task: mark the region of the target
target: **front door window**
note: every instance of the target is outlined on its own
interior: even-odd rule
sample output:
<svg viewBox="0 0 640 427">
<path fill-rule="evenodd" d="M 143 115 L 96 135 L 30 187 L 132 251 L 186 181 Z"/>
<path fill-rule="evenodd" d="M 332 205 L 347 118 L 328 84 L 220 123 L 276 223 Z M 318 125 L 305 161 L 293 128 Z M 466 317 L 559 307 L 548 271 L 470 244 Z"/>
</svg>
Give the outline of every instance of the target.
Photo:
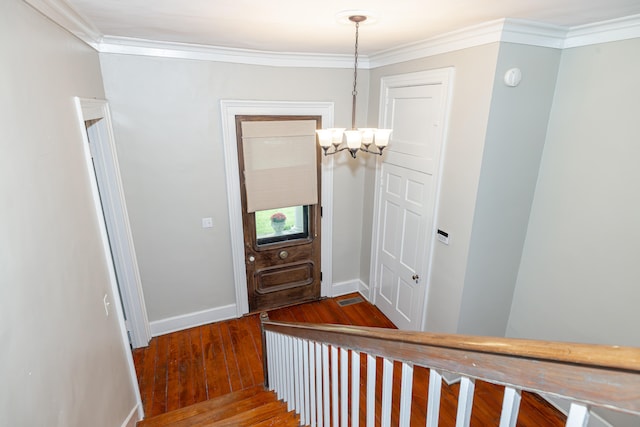
<svg viewBox="0 0 640 427">
<path fill-rule="evenodd" d="M 256 239 L 258 246 L 278 242 L 301 239 L 307 239 L 309 236 L 309 206 L 295 206 L 283 208 L 258 211 L 255 212 L 255 225 Z"/>
</svg>

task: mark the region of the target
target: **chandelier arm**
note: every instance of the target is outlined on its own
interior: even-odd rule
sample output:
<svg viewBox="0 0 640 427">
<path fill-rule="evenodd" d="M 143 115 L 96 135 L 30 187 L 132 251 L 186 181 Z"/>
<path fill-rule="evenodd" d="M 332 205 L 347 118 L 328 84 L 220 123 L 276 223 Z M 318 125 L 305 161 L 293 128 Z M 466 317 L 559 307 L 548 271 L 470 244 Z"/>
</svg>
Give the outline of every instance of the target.
<svg viewBox="0 0 640 427">
<path fill-rule="evenodd" d="M 373 151 L 366 148 L 360 148 L 360 152 L 361 151 L 372 154 L 381 155 L 382 155 L 382 150 L 383 152 L 384 147 L 378 147 L 378 151 Z"/>
</svg>

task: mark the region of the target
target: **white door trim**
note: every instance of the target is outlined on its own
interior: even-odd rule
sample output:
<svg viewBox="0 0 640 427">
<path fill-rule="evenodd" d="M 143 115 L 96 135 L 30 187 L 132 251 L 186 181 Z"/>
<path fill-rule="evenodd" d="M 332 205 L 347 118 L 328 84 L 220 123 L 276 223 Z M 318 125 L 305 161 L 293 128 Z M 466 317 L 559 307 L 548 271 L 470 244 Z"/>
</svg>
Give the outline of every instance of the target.
<svg viewBox="0 0 640 427">
<path fill-rule="evenodd" d="M 135 322 L 131 318 L 131 324 L 134 324 L 141 334 L 138 338 L 143 340 L 146 347 L 151 337 L 137 265 L 119 174 L 110 114 L 107 101 L 94 99 L 86 99 L 75 97 L 77 115 L 83 142 L 83 147 L 87 169 L 88 178 L 90 182 L 93 199 L 106 262 L 109 272 L 112 298 L 121 298 L 125 304 L 132 294 L 137 293 L 135 298 L 128 300 L 132 305 L 134 311 L 138 311 Z M 130 250 L 127 257 L 123 257 L 119 260 L 125 263 L 126 277 L 122 287 L 127 287 L 129 292 L 126 297 L 124 293 L 120 294 L 114 263 L 119 261 L 113 258 L 102 205 L 101 198 L 107 199 L 114 197 L 122 198 L 120 206 L 121 210 L 119 214 L 123 215 L 122 227 L 112 231 L 112 239 Z M 102 147 L 98 150 L 102 155 L 111 156 L 111 164 L 115 169 L 109 172 L 116 178 L 117 186 L 104 188 L 101 195 L 98 189 L 85 121 L 94 119 L 102 119 L 104 124 L 101 128 L 99 143 Z M 136 374 L 132 353 L 129 349 L 129 340 L 123 307 L 118 301 L 112 301 L 111 306 L 115 311 L 120 329 L 132 386 L 135 396 L 137 405 L 138 419 L 144 419 L 144 411 Z M 136 298 L 139 305 L 135 305 Z M 100 161 L 106 159 L 94 159 Z"/>
<path fill-rule="evenodd" d="M 94 160 L 105 178 L 99 194 L 104 205 L 105 217 L 101 216 L 108 223 L 114 261 L 120 285 L 120 290 L 130 332 L 132 344 L 134 348 L 147 346 L 151 337 L 151 333 L 145 305 L 141 280 L 124 195 L 119 169 L 111 119 L 107 101 L 77 98 L 80 119 L 84 130 L 86 120 L 100 119 L 100 130 L 92 134 L 91 141 Z M 83 132 L 84 143 L 89 147 L 89 139 L 87 132 Z"/>
<path fill-rule="evenodd" d="M 229 214 L 237 313 L 238 317 L 249 312 L 246 279 L 245 258 L 240 190 L 235 115 L 317 115 L 322 117 L 322 127 L 333 127 L 333 102 L 262 101 L 232 100 L 220 100 L 225 161 L 227 192 Z M 322 273 L 321 296 L 330 296 L 332 279 L 332 226 L 333 182 L 333 157 L 323 157 L 322 162 L 321 199 L 324 214 L 321 221 L 321 269 Z"/>
<path fill-rule="evenodd" d="M 454 66 L 445 68 L 381 77 L 379 119 L 378 127 L 383 128 L 388 127 L 387 123 L 391 122 L 389 103 L 389 91 L 395 88 L 433 84 L 439 84 L 443 85 L 442 109 L 444 116 L 442 123 L 442 148 L 440 154 L 439 164 L 444 165 L 444 158 L 453 90 L 453 83 L 455 72 Z M 382 178 L 382 157 L 377 157 L 374 187 L 374 208 L 372 226 L 370 277 L 368 296 L 369 301 L 375 304 L 377 290 L 379 283 L 377 274 L 379 239 L 378 233 L 380 217 L 379 213 L 380 205 L 380 189 Z M 426 242 L 429 247 L 429 258 L 427 262 L 427 271 L 431 272 L 432 266 L 434 244 L 436 236 L 442 173 L 443 168 L 439 166 L 437 173 L 435 187 L 432 237 L 430 242 Z M 428 301 L 428 290 L 431 283 L 431 273 L 426 279 L 424 305 L 420 322 L 421 330 L 425 330 L 426 309 Z"/>
</svg>

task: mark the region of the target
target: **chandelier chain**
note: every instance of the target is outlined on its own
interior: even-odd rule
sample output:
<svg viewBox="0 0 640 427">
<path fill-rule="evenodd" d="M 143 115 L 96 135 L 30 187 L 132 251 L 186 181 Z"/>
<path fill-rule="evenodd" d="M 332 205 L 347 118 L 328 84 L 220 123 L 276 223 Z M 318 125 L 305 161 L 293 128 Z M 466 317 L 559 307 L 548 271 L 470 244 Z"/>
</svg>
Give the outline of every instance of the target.
<svg viewBox="0 0 640 427">
<path fill-rule="evenodd" d="M 360 23 L 356 21 L 355 24 L 355 42 L 354 65 L 354 76 L 352 96 L 352 129 L 355 129 L 356 119 L 355 120 L 356 112 L 357 83 L 358 61 L 358 47 L 359 25 Z"/>
</svg>

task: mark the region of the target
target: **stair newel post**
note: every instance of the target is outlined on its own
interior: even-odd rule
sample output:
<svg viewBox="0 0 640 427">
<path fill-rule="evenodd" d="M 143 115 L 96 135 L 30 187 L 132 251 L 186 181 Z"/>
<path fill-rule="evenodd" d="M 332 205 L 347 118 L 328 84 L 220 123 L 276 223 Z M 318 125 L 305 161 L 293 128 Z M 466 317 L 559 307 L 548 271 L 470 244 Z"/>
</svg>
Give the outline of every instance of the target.
<svg viewBox="0 0 640 427">
<path fill-rule="evenodd" d="M 267 312 L 261 312 L 260 315 L 261 337 L 262 339 L 262 360 L 264 376 L 264 385 L 265 389 L 269 389 L 269 379 L 267 361 L 267 346 L 266 333 L 264 325 L 264 322 L 269 321 L 269 317 Z"/>
</svg>

